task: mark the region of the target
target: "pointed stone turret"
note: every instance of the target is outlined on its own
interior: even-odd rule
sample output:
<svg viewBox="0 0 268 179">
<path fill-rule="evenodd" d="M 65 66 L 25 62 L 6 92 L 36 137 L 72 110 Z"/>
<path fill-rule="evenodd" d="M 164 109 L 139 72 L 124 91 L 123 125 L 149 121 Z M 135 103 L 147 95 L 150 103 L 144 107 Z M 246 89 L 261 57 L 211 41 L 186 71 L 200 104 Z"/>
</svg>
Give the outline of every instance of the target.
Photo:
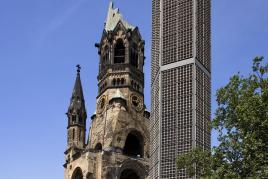
<svg viewBox="0 0 268 179">
<path fill-rule="evenodd" d="M 68 132 L 68 148 L 73 146 L 79 148 L 84 148 L 85 144 L 86 121 L 87 116 L 86 112 L 84 96 L 83 95 L 83 91 L 80 76 L 80 72 L 81 68 L 80 65 L 77 65 L 77 74 L 75 83 L 70 103 L 67 114 L 68 118 L 68 128 L 67 126 Z"/>
<path fill-rule="evenodd" d="M 75 83 L 72 94 L 70 105 L 68 111 L 68 112 L 73 113 L 75 113 L 82 116 L 86 116 L 86 113 L 85 104 L 83 92 L 80 76 L 80 72 L 81 68 L 80 65 L 77 65 L 77 74 Z"/>
</svg>

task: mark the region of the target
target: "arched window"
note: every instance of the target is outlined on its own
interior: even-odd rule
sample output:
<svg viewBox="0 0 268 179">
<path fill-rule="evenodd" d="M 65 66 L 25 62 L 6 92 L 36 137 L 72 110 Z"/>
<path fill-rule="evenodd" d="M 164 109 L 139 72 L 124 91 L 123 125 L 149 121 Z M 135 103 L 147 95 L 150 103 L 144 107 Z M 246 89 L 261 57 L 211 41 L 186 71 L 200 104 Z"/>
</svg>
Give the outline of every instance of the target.
<svg viewBox="0 0 268 179">
<path fill-rule="evenodd" d="M 102 150 L 102 144 L 101 143 L 97 143 L 96 147 L 95 145 L 95 150 L 100 151 Z"/>
<path fill-rule="evenodd" d="M 123 78 L 121 78 L 121 85 L 124 85 L 125 83 L 125 79 Z"/>
<path fill-rule="evenodd" d="M 127 169 L 123 171 L 120 176 L 120 179 L 140 179 L 138 175 L 134 170 L 130 169 Z"/>
<path fill-rule="evenodd" d="M 116 64 L 120 63 L 124 63 L 125 61 L 125 47 L 122 39 L 118 39 L 120 40 L 117 40 L 115 47 L 114 54 L 114 63 Z"/>
<path fill-rule="evenodd" d="M 131 50 L 130 62 L 132 66 L 134 66 L 136 69 L 138 66 L 138 56 L 137 45 L 135 44 L 133 44 Z"/>
<path fill-rule="evenodd" d="M 120 79 L 118 77 L 116 84 L 118 87 L 120 84 Z"/>
<path fill-rule="evenodd" d="M 83 179 L 83 177 L 82 170 L 79 168 L 75 169 L 75 170 L 73 174 L 71 179 Z"/>
<path fill-rule="evenodd" d="M 123 151 L 124 154 L 129 156 L 138 157 L 143 157 L 143 154 L 144 144 L 142 135 L 137 131 L 133 131 L 129 133 L 125 142 L 125 145 Z"/>
<path fill-rule="evenodd" d="M 109 47 L 106 45 L 104 49 L 103 58 L 103 64 L 108 64 L 109 58 Z"/>
</svg>

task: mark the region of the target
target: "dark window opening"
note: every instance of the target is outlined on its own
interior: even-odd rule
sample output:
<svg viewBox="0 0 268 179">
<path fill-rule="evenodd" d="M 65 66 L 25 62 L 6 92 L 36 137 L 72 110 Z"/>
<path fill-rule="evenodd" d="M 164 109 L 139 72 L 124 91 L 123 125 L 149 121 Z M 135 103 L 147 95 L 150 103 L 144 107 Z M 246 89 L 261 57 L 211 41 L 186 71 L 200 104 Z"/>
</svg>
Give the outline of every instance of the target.
<svg viewBox="0 0 268 179">
<path fill-rule="evenodd" d="M 120 79 L 118 77 L 116 84 L 118 87 L 120 84 Z"/>
<path fill-rule="evenodd" d="M 83 175 L 81 170 L 79 167 L 78 170 L 77 168 L 73 174 L 72 179 L 83 179 Z"/>
<path fill-rule="evenodd" d="M 120 86 L 121 84 L 121 86 L 125 84 L 126 82 L 127 81 L 123 78 L 119 79 L 121 78 L 116 78 L 118 79 L 113 79 L 112 84 L 114 86 Z"/>
<path fill-rule="evenodd" d="M 103 62 L 104 64 L 108 64 L 109 58 L 109 50 L 108 46 L 105 46 L 104 51 L 103 58 Z"/>
<path fill-rule="evenodd" d="M 94 175 L 93 177 L 93 173 L 88 173 L 86 179 L 93 179 Z"/>
<path fill-rule="evenodd" d="M 103 109 L 105 105 L 105 99 L 103 98 L 102 97 L 100 105 L 101 109 Z"/>
<path fill-rule="evenodd" d="M 123 171 L 120 176 L 120 179 L 140 179 L 138 175 L 134 170 L 130 169 L 127 169 Z"/>
<path fill-rule="evenodd" d="M 130 132 L 132 133 L 128 134 L 123 151 L 124 154 L 129 156 L 138 157 L 143 157 L 143 139 L 140 133 L 135 131 L 136 132 Z"/>
<path fill-rule="evenodd" d="M 125 79 L 123 77 L 121 80 L 121 85 L 124 85 L 125 81 Z"/>
<path fill-rule="evenodd" d="M 95 145 L 95 150 L 100 151 L 102 151 L 102 147 L 101 143 L 97 143 L 96 147 Z"/>
<path fill-rule="evenodd" d="M 120 39 L 119 39 L 116 44 L 115 48 L 114 57 L 114 62 L 115 64 L 120 63 L 124 63 L 125 61 L 125 49 L 123 41 Z"/>
<path fill-rule="evenodd" d="M 116 84 L 116 79 L 113 79 L 112 83 L 114 87 Z"/>
<path fill-rule="evenodd" d="M 137 97 L 138 96 L 133 96 L 132 100 L 132 104 L 136 107 L 139 105 L 139 101 Z"/>
<path fill-rule="evenodd" d="M 79 118 L 79 123 L 82 124 L 83 122 L 83 120 L 81 116 Z"/>
<path fill-rule="evenodd" d="M 131 54 L 130 59 L 131 65 L 135 67 L 136 68 L 138 68 L 138 54 L 136 44 L 132 46 L 134 47 L 131 48 Z"/>
<path fill-rule="evenodd" d="M 132 88 L 136 90 L 140 91 L 141 87 L 140 85 L 132 80 L 131 83 Z"/>
<path fill-rule="evenodd" d="M 134 83 L 134 89 L 137 89 L 137 85 L 138 84 Z"/>
<path fill-rule="evenodd" d="M 73 129 L 73 134 L 72 135 L 74 141 L 75 139 L 75 129 Z"/>
<path fill-rule="evenodd" d="M 72 115 L 72 123 L 75 123 L 76 121 L 76 115 Z"/>
<path fill-rule="evenodd" d="M 103 50 L 101 57 L 102 58 L 101 62 L 100 66 L 101 64 L 101 70 L 105 70 L 106 63 L 107 65 L 109 62 L 109 47 L 106 45 Z"/>
</svg>

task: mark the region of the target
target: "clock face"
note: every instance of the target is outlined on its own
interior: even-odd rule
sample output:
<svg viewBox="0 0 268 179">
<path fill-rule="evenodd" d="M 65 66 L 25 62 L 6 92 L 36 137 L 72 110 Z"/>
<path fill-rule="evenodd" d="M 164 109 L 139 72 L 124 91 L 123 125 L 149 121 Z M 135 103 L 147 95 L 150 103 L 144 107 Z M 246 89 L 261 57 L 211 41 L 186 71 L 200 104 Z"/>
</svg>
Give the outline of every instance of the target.
<svg viewBox="0 0 268 179">
<path fill-rule="evenodd" d="M 141 111 L 143 108 L 143 103 L 142 98 L 137 96 L 138 95 L 133 94 L 132 96 L 131 94 L 131 103 L 134 108 L 138 111 Z"/>
<path fill-rule="evenodd" d="M 106 102 L 106 96 L 102 96 L 104 97 L 101 97 L 97 105 L 98 113 L 101 113 L 103 110 L 105 106 Z"/>
</svg>

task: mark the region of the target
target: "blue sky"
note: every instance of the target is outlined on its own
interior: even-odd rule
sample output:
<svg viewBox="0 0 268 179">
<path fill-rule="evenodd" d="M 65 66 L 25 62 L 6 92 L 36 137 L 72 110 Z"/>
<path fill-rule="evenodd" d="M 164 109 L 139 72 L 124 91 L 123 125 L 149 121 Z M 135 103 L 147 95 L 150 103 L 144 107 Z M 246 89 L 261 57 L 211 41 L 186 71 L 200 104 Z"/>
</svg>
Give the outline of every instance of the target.
<svg viewBox="0 0 268 179">
<path fill-rule="evenodd" d="M 97 82 L 98 58 L 97 51 L 94 46 L 94 42 L 99 42 L 107 12 L 109 0 L 0 0 L 0 80 L 1 84 L 0 93 L 0 139 L 1 143 L 0 148 L 1 157 L 0 168 L 0 178 L 9 179 L 45 179 L 49 178 L 54 179 L 63 178 L 64 151 L 66 144 L 66 128 L 67 122 L 65 114 L 68 106 L 76 74 L 75 65 L 79 63 L 82 67 L 81 77 L 83 84 L 88 116 L 94 112 L 97 90 Z M 212 83 L 213 95 L 212 102 L 214 111 L 216 107 L 215 94 L 216 89 L 226 84 L 231 75 L 239 71 L 243 74 L 249 74 L 251 67 L 251 59 L 258 55 L 265 56 L 268 60 L 268 19 L 268 0 L 212 0 Z M 115 5 L 120 8 L 125 18 L 132 24 L 139 26 L 142 35 L 146 42 L 146 59 L 145 70 L 146 74 L 145 103 L 150 107 L 150 55 L 151 23 L 151 0 L 115 0 Z M 217 144 L 214 132 L 212 137 L 213 145 Z"/>
</svg>

